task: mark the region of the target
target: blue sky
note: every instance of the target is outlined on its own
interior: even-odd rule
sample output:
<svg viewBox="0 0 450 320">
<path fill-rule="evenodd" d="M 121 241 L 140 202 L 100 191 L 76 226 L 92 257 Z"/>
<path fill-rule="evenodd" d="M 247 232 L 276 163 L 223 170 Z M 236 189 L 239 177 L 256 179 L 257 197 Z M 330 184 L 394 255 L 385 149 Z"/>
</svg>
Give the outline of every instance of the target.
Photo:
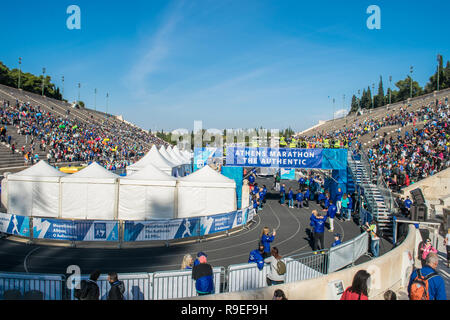
<svg viewBox="0 0 450 320">
<path fill-rule="evenodd" d="M 33 1 L 3 2 L 0 35 L 2 42 L 0 60 L 10 67 L 18 67 L 18 57 L 23 57 L 22 70 L 40 75 L 43 66 L 57 85 L 62 86 L 61 77 L 65 76 L 65 98 L 74 101 L 78 95 L 77 82 L 81 83 L 81 99 L 90 107 L 94 107 L 94 88 L 98 89 L 97 108 L 105 112 L 106 92 L 110 94 L 109 110 L 146 129 L 170 130 L 180 128 L 193 129 L 193 120 L 203 120 L 203 128 L 244 128 L 253 127 L 306 129 L 321 120 L 332 118 L 333 106 L 329 96 L 336 98 L 336 109 L 349 108 L 351 96 L 371 83 L 377 85 L 381 74 L 387 90 L 389 74 L 395 81 L 406 78 L 410 65 L 414 66 L 414 79 L 424 86 L 436 68 L 436 54 L 442 54 L 445 61 L 450 59 L 450 51 L 447 15 L 450 9 L 450 2 L 446 0 L 414 1 L 402 0 L 380 1 L 349 0 L 345 1 L 186 0 L 106 1 Z M 66 27 L 67 7 L 74 4 L 81 8 L 81 30 L 70 30 Z M 365 24 L 369 16 L 365 11 L 372 4 L 381 8 L 381 30 L 369 30 Z"/>
</svg>

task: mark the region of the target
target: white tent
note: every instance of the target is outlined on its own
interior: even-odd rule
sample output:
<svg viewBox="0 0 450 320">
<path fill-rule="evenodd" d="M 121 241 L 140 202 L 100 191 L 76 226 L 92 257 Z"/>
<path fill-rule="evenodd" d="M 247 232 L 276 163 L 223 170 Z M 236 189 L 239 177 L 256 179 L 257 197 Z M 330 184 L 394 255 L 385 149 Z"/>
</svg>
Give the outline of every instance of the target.
<svg viewBox="0 0 450 320">
<path fill-rule="evenodd" d="M 158 150 L 155 145 L 154 145 L 148 153 L 141 159 L 133 165 L 127 167 L 127 174 L 129 175 L 144 168 L 149 164 L 151 164 L 160 170 L 164 172 L 169 175 L 178 176 L 179 174 L 179 166 L 171 162 L 162 156 Z"/>
<path fill-rule="evenodd" d="M 119 180 L 119 197 L 118 216 L 120 220 L 137 220 L 160 219 L 171 219 L 176 218 L 176 179 L 168 175 L 151 164 L 141 170 Z"/>
<path fill-rule="evenodd" d="M 178 180 L 178 218 L 182 218 L 200 216 L 207 216 L 215 214 L 232 212 L 236 210 L 236 186 L 235 181 L 224 176 L 214 170 L 208 166 L 205 167 L 188 176 Z"/>
<path fill-rule="evenodd" d="M 175 146 L 172 151 L 178 158 L 183 159 L 184 162 L 190 164 L 190 159 L 185 155 L 183 155 L 177 146 Z"/>
<path fill-rule="evenodd" d="M 176 154 L 173 149 L 167 148 L 167 150 L 166 152 L 171 159 L 174 159 L 173 162 L 178 164 L 182 169 L 180 176 L 185 176 L 191 173 L 191 165 L 184 159 Z"/>
<path fill-rule="evenodd" d="M 58 170 L 42 160 L 35 165 L 18 173 L 8 175 L 7 180 L 7 195 L 8 213 L 17 215 L 41 217 L 58 217 L 59 213 L 60 185 L 60 178 L 66 176 L 66 174 Z"/>
<path fill-rule="evenodd" d="M 118 186 L 117 182 L 118 176 L 112 173 L 101 166 L 94 162 L 86 168 L 76 173 L 61 179 L 62 209 L 62 218 L 73 219 L 111 220 L 116 219 Z"/>
</svg>

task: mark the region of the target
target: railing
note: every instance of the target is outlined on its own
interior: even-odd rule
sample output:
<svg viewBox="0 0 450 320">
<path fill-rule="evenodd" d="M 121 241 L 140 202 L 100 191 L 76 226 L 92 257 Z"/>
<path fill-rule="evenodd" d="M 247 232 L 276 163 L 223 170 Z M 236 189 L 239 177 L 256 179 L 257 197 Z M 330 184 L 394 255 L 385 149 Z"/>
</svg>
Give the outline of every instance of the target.
<svg viewBox="0 0 450 320">
<path fill-rule="evenodd" d="M 8 273 L 0 273 L 0 297 L 5 300 L 7 299 L 16 300 L 30 299 L 31 300 L 63 300 L 63 290 L 65 279 L 64 275 L 32 274 Z"/>
</svg>

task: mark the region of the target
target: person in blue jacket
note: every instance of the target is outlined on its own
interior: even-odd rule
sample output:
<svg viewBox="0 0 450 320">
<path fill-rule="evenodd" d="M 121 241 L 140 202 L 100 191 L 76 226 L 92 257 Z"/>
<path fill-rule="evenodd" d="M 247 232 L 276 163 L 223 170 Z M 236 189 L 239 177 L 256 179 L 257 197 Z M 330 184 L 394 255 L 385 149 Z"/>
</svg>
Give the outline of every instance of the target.
<svg viewBox="0 0 450 320">
<path fill-rule="evenodd" d="M 256 263 L 259 270 L 262 270 L 264 266 L 264 246 L 261 241 L 260 243 L 259 241 L 258 249 L 256 249 L 250 252 L 248 263 Z"/>
<path fill-rule="evenodd" d="M 260 190 L 257 183 L 255 183 L 253 188 L 252 193 L 255 194 L 259 193 Z"/>
<path fill-rule="evenodd" d="M 334 236 L 335 241 L 332 243 L 331 247 L 334 247 L 340 245 L 342 243 L 341 240 L 341 235 L 338 233 L 337 232 Z"/>
<path fill-rule="evenodd" d="M 304 177 L 300 177 L 300 178 L 298 181 L 300 190 L 301 188 L 302 190 L 305 185 L 305 179 Z"/>
<path fill-rule="evenodd" d="M 266 202 L 267 189 L 266 185 L 263 185 L 263 189 L 262 190 L 264 195 L 263 202 L 263 203 L 267 203 Z"/>
<path fill-rule="evenodd" d="M 298 189 L 298 191 L 296 195 L 297 204 L 297 208 L 303 208 L 303 194 L 300 189 L 299 191 Z"/>
<path fill-rule="evenodd" d="M 316 203 L 322 205 L 324 204 L 322 202 L 324 201 L 326 197 L 325 192 L 323 188 L 321 188 L 321 189 L 316 200 Z"/>
<path fill-rule="evenodd" d="M 322 211 L 327 211 L 330 204 L 330 198 L 329 194 L 327 194 L 324 200 L 323 206 L 324 210 Z"/>
<path fill-rule="evenodd" d="M 404 202 L 404 205 L 407 210 L 407 213 L 409 216 L 410 212 L 411 206 L 413 203 L 410 199 L 408 195 L 407 198 Z"/>
<path fill-rule="evenodd" d="M 329 219 L 329 223 L 330 227 L 329 232 L 333 232 L 334 230 L 334 220 L 337 212 L 337 208 L 336 207 L 332 201 L 330 201 L 330 205 L 328 208 L 327 212 L 327 216 Z"/>
<path fill-rule="evenodd" d="M 274 229 L 272 234 L 270 236 L 269 231 L 270 231 L 268 227 L 264 227 L 262 231 L 261 238 L 261 243 L 263 244 L 264 248 L 264 254 L 265 254 L 264 258 L 269 257 L 271 254 L 270 248 L 270 244 L 273 242 L 276 235 L 276 230 Z"/>
<path fill-rule="evenodd" d="M 258 209 L 262 209 L 265 196 L 265 194 L 263 190 L 264 189 L 260 189 L 259 194 L 259 205 Z"/>
<path fill-rule="evenodd" d="M 285 184 L 282 184 L 280 188 L 280 204 L 284 206 L 285 204 L 285 197 L 286 195 Z"/>
<path fill-rule="evenodd" d="M 317 251 L 319 247 L 319 241 L 320 243 L 320 248 L 324 250 L 324 233 L 325 223 L 328 217 L 326 216 L 324 217 L 321 212 L 316 211 L 318 210 L 313 210 L 313 214 L 310 219 L 311 219 L 311 223 L 313 224 L 314 232 L 313 237 L 314 235 L 314 246 L 312 250 Z"/>
<path fill-rule="evenodd" d="M 214 285 L 213 270 L 211 265 L 207 263 L 207 258 L 204 254 L 198 258 L 199 263 L 193 267 L 192 272 L 192 279 L 196 281 L 195 285 L 197 293 L 200 297 L 202 295 L 213 294 L 215 291 Z"/>
<path fill-rule="evenodd" d="M 249 185 L 249 186 L 253 186 L 253 185 L 255 182 L 255 177 L 253 173 L 248 177 Z"/>
<path fill-rule="evenodd" d="M 443 279 L 436 271 L 438 265 L 439 259 L 438 255 L 435 253 L 429 253 L 426 259 L 426 264 L 421 269 L 417 269 L 412 272 L 409 283 L 408 288 L 408 294 L 410 297 L 411 286 L 413 282 L 416 278 L 418 274 L 418 270 L 420 270 L 421 275 L 425 277 L 429 275 L 434 274 L 428 281 L 428 292 L 429 300 L 447 300 L 446 294 L 445 283 Z"/>
<path fill-rule="evenodd" d="M 289 188 L 288 197 L 288 202 L 289 208 L 294 208 L 294 195 L 292 189 L 293 188 Z"/>
<path fill-rule="evenodd" d="M 304 199 L 306 208 L 307 207 L 309 207 L 310 192 L 309 188 L 307 188 L 304 193 Z"/>
</svg>

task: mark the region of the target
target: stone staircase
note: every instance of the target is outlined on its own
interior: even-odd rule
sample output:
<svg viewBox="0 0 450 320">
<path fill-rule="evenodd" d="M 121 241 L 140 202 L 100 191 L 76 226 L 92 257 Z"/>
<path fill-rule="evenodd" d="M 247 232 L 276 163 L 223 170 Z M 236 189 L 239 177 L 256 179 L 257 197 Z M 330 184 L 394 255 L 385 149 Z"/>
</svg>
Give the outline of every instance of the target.
<svg viewBox="0 0 450 320">
<path fill-rule="evenodd" d="M 348 154 L 348 162 L 353 181 L 357 184 L 364 193 L 365 198 L 372 214 L 377 221 L 380 229 L 384 235 L 392 236 L 393 216 L 385 202 L 385 200 L 376 183 L 372 178 L 372 175 L 369 168 L 363 163 L 363 160 L 357 160 L 353 157 L 351 151 Z"/>
</svg>

